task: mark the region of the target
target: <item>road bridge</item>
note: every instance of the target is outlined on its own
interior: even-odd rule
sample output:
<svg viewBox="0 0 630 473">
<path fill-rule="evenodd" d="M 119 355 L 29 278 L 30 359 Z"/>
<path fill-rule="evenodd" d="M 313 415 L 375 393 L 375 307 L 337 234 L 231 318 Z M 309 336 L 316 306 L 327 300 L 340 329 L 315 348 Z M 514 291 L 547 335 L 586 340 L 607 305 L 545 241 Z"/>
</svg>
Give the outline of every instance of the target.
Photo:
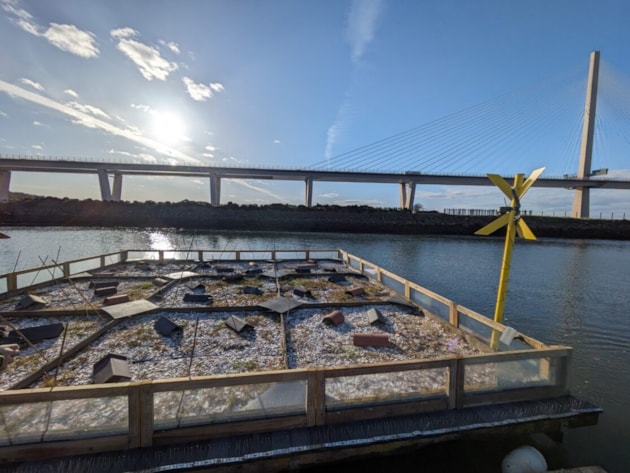
<svg viewBox="0 0 630 473">
<path fill-rule="evenodd" d="M 301 181 L 305 182 L 305 194 L 304 205 L 312 207 L 313 186 L 315 182 L 327 182 L 393 184 L 399 186 L 400 208 L 413 209 L 416 185 L 489 186 L 493 185 L 485 175 L 466 175 L 426 174 L 413 171 L 398 173 L 293 169 L 276 169 L 158 164 L 123 163 L 52 159 L 0 156 L 0 201 L 8 200 L 11 172 L 73 173 L 98 175 L 101 198 L 105 200 L 121 201 L 123 179 L 123 175 L 166 176 L 201 178 L 208 178 L 211 204 L 219 206 L 221 202 L 221 181 L 231 179 L 247 179 Z M 630 189 L 630 181 L 609 179 L 598 176 L 564 176 L 539 178 L 533 186 L 537 187 L 573 189 Z M 504 176 L 509 180 L 514 176 Z M 113 187 L 110 180 L 113 176 Z"/>
</svg>

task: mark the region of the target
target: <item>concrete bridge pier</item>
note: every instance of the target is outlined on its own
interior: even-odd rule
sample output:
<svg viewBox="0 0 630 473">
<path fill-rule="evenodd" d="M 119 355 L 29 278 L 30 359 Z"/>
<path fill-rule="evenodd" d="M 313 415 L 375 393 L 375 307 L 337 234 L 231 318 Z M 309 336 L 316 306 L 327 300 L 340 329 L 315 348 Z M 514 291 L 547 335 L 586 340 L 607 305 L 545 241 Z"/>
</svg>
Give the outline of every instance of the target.
<svg viewBox="0 0 630 473">
<path fill-rule="evenodd" d="M 406 205 L 407 201 L 407 183 L 405 182 L 400 182 L 399 185 L 399 194 L 400 208 L 404 209 Z"/>
<path fill-rule="evenodd" d="M 212 206 L 220 206 L 221 182 L 221 178 L 218 174 L 214 173 L 209 173 L 210 185 L 210 200 Z"/>
<path fill-rule="evenodd" d="M 412 181 L 407 182 L 400 182 L 400 206 L 402 209 L 406 209 L 413 210 L 414 201 L 415 197 L 416 183 Z"/>
<path fill-rule="evenodd" d="M 313 181 L 312 177 L 307 177 L 305 180 L 305 206 L 310 208 L 312 205 L 313 185 Z"/>
<path fill-rule="evenodd" d="M 9 198 L 10 181 L 11 175 L 11 171 L 0 170 L 0 202 L 8 202 Z"/>
<path fill-rule="evenodd" d="M 108 175 L 107 170 L 101 169 L 98 172 L 99 183 L 100 187 L 101 197 L 103 201 L 112 201 L 112 195 Z"/>
<path fill-rule="evenodd" d="M 117 201 L 121 201 L 122 187 L 122 181 L 123 175 L 119 173 L 114 173 L 113 183 L 113 187 L 112 200 Z"/>
</svg>

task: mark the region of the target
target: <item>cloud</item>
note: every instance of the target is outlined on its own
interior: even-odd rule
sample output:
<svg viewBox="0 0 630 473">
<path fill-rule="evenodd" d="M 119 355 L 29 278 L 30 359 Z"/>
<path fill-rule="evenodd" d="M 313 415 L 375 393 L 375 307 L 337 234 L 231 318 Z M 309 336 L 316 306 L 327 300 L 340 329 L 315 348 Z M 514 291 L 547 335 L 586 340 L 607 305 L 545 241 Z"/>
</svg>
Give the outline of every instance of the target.
<svg viewBox="0 0 630 473">
<path fill-rule="evenodd" d="M 28 85 L 39 91 L 44 91 L 44 87 L 39 83 L 26 78 L 21 78 L 20 77 L 19 82 L 23 84 Z"/>
<path fill-rule="evenodd" d="M 12 20 L 22 29 L 27 32 L 36 36 L 39 36 L 38 27 L 34 21 L 32 15 L 25 10 L 18 7 L 16 2 L 8 0 L 4 0 L 2 3 L 2 8 L 7 12 L 13 16 Z"/>
<path fill-rule="evenodd" d="M 177 43 L 173 42 L 167 42 L 163 40 L 160 40 L 159 43 L 164 46 L 165 46 L 169 49 L 176 54 L 181 54 L 181 52 Z"/>
<path fill-rule="evenodd" d="M 350 107 L 347 96 L 338 111 L 334 122 L 327 131 L 327 138 L 324 155 L 326 160 L 330 160 L 333 155 L 333 148 L 340 134 L 345 127 L 348 120 L 349 109 Z"/>
<path fill-rule="evenodd" d="M 39 145 L 32 145 L 32 148 L 35 149 L 39 150 L 43 150 L 43 146 Z"/>
<path fill-rule="evenodd" d="M 232 179 L 231 182 L 233 182 L 249 189 L 251 189 L 269 196 L 281 201 L 285 200 L 283 197 L 278 195 L 267 189 L 262 188 L 257 186 L 253 184 L 249 181 L 241 179 Z"/>
<path fill-rule="evenodd" d="M 140 110 L 144 112 L 148 112 L 152 110 L 150 106 L 141 104 L 131 104 L 131 107 L 135 109 Z"/>
<path fill-rule="evenodd" d="M 330 199 L 336 198 L 340 195 L 338 193 L 331 192 L 331 193 L 322 194 L 319 196 L 325 198 Z"/>
<path fill-rule="evenodd" d="M 384 7 L 384 0 L 353 0 L 349 14 L 346 35 L 351 47 L 351 56 L 352 62 L 356 65 L 360 60 L 364 54 L 368 45 L 373 41 L 380 17 Z M 346 96 L 338 111 L 335 121 L 329 128 L 327 132 L 327 139 L 324 154 L 326 160 L 329 160 L 333 155 L 333 148 L 342 131 L 347 125 L 350 107 L 350 100 L 348 91 L 346 91 Z"/>
<path fill-rule="evenodd" d="M 348 23 L 346 34 L 351 47 L 351 54 L 352 60 L 355 64 L 360 60 L 369 44 L 373 41 L 378 24 L 378 21 L 384 6 L 383 0 L 353 0 L 349 14 Z"/>
<path fill-rule="evenodd" d="M 177 64 L 170 62 L 162 57 L 159 50 L 153 47 L 133 39 L 139 34 L 134 30 L 129 27 L 111 30 L 109 35 L 118 40 L 117 49 L 127 56 L 139 69 L 143 77 L 148 80 L 158 79 L 159 80 L 165 80 L 171 72 L 178 68 Z"/>
<path fill-rule="evenodd" d="M 217 148 L 215 146 L 211 145 L 207 145 L 204 149 L 211 152 L 216 150 Z"/>
<path fill-rule="evenodd" d="M 51 44 L 59 49 L 76 55 L 85 58 L 97 57 L 100 51 L 98 49 L 94 34 L 88 31 L 82 30 L 73 25 L 53 23 L 49 24 L 48 28 L 41 27 L 33 18 L 31 14 L 18 6 L 18 2 L 11 0 L 4 0 L 1 7 L 13 17 L 12 20 L 23 30 L 32 35 L 45 38 Z"/>
<path fill-rule="evenodd" d="M 186 89 L 191 98 L 196 101 L 205 101 L 213 96 L 215 92 L 222 92 L 224 89 L 223 85 L 219 83 L 211 83 L 207 85 L 200 83 L 196 83 L 191 79 L 184 76 L 182 80 L 186 87 Z"/>
<path fill-rule="evenodd" d="M 110 119 L 109 115 L 99 108 L 97 107 L 85 104 L 81 104 L 75 101 L 66 103 L 66 105 L 84 113 L 87 113 L 99 117 L 106 119 Z"/>
<path fill-rule="evenodd" d="M 36 126 L 43 126 L 41 122 L 37 121 L 33 121 L 33 125 Z"/>
<path fill-rule="evenodd" d="M 0 116 L 5 117 L 9 116 L 8 115 L 6 112 L 0 111 Z"/>
<path fill-rule="evenodd" d="M 178 159 L 184 162 L 195 164 L 202 164 L 199 160 L 175 149 L 168 147 L 137 133 L 136 129 L 119 127 L 62 103 L 57 102 L 44 96 L 34 93 L 22 88 L 4 81 L 0 80 L 0 91 L 4 91 L 12 97 L 17 97 L 62 113 L 73 118 L 74 123 L 91 128 L 99 129 L 112 135 L 122 137 L 156 151 L 164 155 L 169 155 L 171 160 Z"/>
<path fill-rule="evenodd" d="M 50 26 L 43 35 L 49 42 L 58 48 L 84 58 L 90 58 L 99 56 L 99 50 L 96 43 L 94 34 L 88 31 L 83 31 L 72 25 L 51 23 Z"/>
<path fill-rule="evenodd" d="M 64 93 L 71 96 L 75 98 L 77 98 L 79 97 L 78 93 L 71 89 L 66 89 L 65 88 Z"/>
<path fill-rule="evenodd" d="M 281 142 L 280 140 L 276 139 L 272 141 L 274 142 L 272 143 L 276 144 L 280 144 Z"/>
</svg>

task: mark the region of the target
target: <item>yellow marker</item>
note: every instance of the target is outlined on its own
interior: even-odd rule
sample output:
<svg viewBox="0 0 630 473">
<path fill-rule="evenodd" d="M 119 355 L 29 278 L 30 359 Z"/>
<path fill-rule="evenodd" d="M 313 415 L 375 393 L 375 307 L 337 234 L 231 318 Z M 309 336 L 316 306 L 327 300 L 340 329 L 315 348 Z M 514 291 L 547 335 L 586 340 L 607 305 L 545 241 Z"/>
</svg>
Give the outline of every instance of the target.
<svg viewBox="0 0 630 473">
<path fill-rule="evenodd" d="M 494 322 L 503 323 L 503 318 L 505 303 L 508 287 L 508 282 L 511 265 L 511 261 L 516 233 L 522 238 L 532 240 L 536 239 L 532 231 L 520 216 L 520 200 L 546 168 L 535 169 L 525 181 L 523 174 L 516 174 L 512 187 L 498 174 L 487 174 L 488 178 L 511 200 L 511 206 L 503 209 L 507 211 L 476 232 L 475 235 L 490 235 L 502 227 L 507 226 L 506 236 L 501 270 L 494 317 Z M 491 347 L 496 350 L 499 345 L 499 332 L 493 330 L 491 341 Z"/>
</svg>

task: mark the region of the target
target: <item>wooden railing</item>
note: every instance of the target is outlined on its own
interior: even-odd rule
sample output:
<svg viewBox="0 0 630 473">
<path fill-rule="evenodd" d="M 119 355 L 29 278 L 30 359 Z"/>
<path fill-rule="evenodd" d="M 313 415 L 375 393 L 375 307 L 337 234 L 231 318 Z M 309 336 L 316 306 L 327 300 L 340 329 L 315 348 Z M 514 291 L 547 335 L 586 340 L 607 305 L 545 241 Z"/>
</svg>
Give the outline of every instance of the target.
<svg viewBox="0 0 630 473">
<path fill-rule="evenodd" d="M 463 408 L 469 406 L 549 398 L 567 393 L 567 365 L 571 350 L 566 346 L 537 350 L 525 350 L 470 356 L 326 368 L 301 369 L 243 374 L 174 379 L 100 385 L 7 391 L 0 393 L 0 459 L 11 462 L 26 459 L 34 454 L 51 456 L 161 445 L 245 433 L 279 430 L 402 415 L 421 412 Z M 269 406 L 264 392 L 272 389 L 276 399 L 284 390 L 293 393 L 293 398 L 276 406 Z M 347 387 L 360 377 L 363 388 L 350 395 Z M 384 392 L 379 388 L 388 381 L 396 384 L 397 388 Z M 529 373 L 527 377 L 513 378 L 520 371 Z M 225 404 L 232 396 L 234 402 Z M 422 380 L 430 376 L 431 382 Z"/>
<path fill-rule="evenodd" d="M 458 409 L 470 406 L 549 398 L 568 393 L 567 375 L 571 349 L 564 346 L 551 347 L 518 333 L 526 349 L 491 352 L 478 355 L 335 367 L 326 367 L 99 385 L 29 389 L 0 392 L 0 461 L 21 461 L 35 456 L 42 458 L 141 447 L 156 446 L 237 434 L 315 426 L 432 411 Z M 447 326 L 463 330 L 481 343 L 495 330 L 502 333 L 506 327 L 433 292 L 342 250 L 217 252 L 195 251 L 196 260 L 227 259 L 279 259 L 291 255 L 299 259 L 337 257 L 365 275 L 376 279 L 422 307 L 424 312 Z M 146 258 L 147 251 L 127 250 L 121 252 L 62 263 L 64 273 L 70 275 L 87 265 L 103 268 L 114 263 Z M 189 260 L 191 252 L 158 252 L 150 252 L 153 260 L 166 261 L 185 254 Z M 20 271 L 19 275 L 33 275 L 32 271 Z"/>
</svg>

